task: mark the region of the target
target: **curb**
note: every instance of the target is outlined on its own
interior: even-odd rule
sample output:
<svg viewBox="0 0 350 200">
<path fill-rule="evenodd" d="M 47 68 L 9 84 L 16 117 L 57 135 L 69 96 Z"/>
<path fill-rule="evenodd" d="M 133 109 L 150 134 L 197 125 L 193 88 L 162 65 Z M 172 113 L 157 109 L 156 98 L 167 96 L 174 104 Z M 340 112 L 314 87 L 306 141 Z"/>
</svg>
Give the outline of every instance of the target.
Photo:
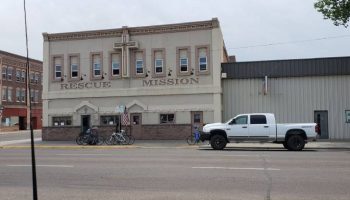
<svg viewBox="0 0 350 200">
<path fill-rule="evenodd" d="M 199 148 L 199 146 L 184 146 L 170 147 L 150 146 L 133 146 L 135 145 L 128 146 L 124 145 L 126 146 L 46 146 L 43 145 L 39 146 L 35 146 L 35 149 L 60 149 L 64 150 L 81 149 L 190 149 Z M 20 146 L 20 145 L 13 146 L 7 145 L 9 146 L 0 146 L 0 149 L 29 149 L 32 147 L 27 145 Z"/>
</svg>

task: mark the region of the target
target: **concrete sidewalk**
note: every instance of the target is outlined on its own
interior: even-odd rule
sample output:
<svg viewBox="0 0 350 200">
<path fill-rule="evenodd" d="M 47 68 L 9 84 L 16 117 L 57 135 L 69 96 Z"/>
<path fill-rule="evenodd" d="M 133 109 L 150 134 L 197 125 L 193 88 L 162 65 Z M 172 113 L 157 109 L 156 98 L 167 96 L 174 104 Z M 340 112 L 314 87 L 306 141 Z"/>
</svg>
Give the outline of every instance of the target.
<svg viewBox="0 0 350 200">
<path fill-rule="evenodd" d="M 188 145 L 185 140 L 136 140 L 133 145 L 102 145 L 98 146 L 94 145 L 89 145 L 85 146 L 76 144 L 75 141 L 43 141 L 42 142 L 40 138 L 36 138 L 35 147 L 39 149 L 41 148 L 64 149 L 82 149 L 86 148 L 101 149 L 108 149 L 131 148 L 150 148 L 154 149 L 173 148 L 211 148 L 208 143 L 202 143 L 198 145 Z M 350 142 L 338 142 L 322 141 L 320 142 L 311 142 L 305 145 L 305 149 L 350 149 Z M 284 149 L 282 144 L 265 143 L 229 143 L 226 148 L 236 148 L 259 149 Z M 7 141 L 0 143 L 0 148 L 5 149 L 9 149 L 13 148 L 16 149 L 21 148 L 25 149 L 30 147 L 30 141 L 23 142 L 23 140 L 16 142 L 16 140 L 12 141 Z"/>
</svg>

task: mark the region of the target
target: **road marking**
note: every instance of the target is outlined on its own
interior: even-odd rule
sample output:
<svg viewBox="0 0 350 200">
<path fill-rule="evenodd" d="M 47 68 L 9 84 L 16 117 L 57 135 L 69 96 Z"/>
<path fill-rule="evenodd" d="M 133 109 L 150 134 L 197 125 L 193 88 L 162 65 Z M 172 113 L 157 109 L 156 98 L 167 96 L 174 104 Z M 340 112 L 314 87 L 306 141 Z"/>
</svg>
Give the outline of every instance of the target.
<svg viewBox="0 0 350 200">
<path fill-rule="evenodd" d="M 262 171 L 266 170 L 273 171 L 278 171 L 281 169 L 275 168 L 265 168 L 267 169 L 263 168 L 244 168 L 228 167 L 192 167 L 192 169 L 221 169 L 236 170 L 255 170 Z"/>
<path fill-rule="evenodd" d="M 35 165 L 38 167 L 49 167 L 64 168 L 72 168 L 75 166 L 71 165 Z M 9 167 L 30 167 L 33 165 L 6 165 Z"/>
<path fill-rule="evenodd" d="M 55 154 L 58 156 L 110 156 L 114 154 L 112 154 Z"/>
<path fill-rule="evenodd" d="M 29 139 L 21 139 L 23 140 L 18 140 L 4 141 L 0 142 L 0 146 L 5 145 L 10 145 L 15 144 L 26 143 L 32 141 Z M 35 143 L 37 141 L 42 141 L 42 139 L 40 138 L 34 138 Z"/>
</svg>

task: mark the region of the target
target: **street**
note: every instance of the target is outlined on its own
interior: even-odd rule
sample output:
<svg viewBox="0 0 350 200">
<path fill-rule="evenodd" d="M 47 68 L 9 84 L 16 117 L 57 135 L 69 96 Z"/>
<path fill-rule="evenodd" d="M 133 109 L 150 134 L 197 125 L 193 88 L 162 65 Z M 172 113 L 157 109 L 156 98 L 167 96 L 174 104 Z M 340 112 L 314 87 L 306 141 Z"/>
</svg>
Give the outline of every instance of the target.
<svg viewBox="0 0 350 200">
<path fill-rule="evenodd" d="M 299 199 L 342 199 L 346 200 L 350 199 L 350 150 L 317 150 L 309 149 L 299 152 L 291 152 L 280 149 L 229 148 L 223 151 L 215 151 L 208 148 L 165 148 L 78 149 L 74 150 L 37 149 L 37 163 L 38 191 L 39 199 L 59 200 L 64 199 L 199 199 Z M 1 199 L 32 199 L 32 189 L 30 159 L 30 149 L 0 149 L 0 193 Z"/>
</svg>

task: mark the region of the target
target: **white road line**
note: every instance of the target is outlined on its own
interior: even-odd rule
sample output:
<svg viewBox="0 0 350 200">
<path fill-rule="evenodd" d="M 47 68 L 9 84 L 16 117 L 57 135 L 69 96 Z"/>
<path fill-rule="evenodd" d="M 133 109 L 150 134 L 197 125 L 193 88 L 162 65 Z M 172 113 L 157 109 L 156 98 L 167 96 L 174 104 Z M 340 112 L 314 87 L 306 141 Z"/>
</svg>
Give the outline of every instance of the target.
<svg viewBox="0 0 350 200">
<path fill-rule="evenodd" d="M 112 154 L 55 154 L 58 156 L 110 156 L 114 154 Z"/>
<path fill-rule="evenodd" d="M 0 146 L 7 145 L 18 144 L 23 143 L 27 143 L 31 141 L 30 139 L 20 139 L 22 140 L 18 140 L 4 141 L 0 142 Z M 42 141 L 42 139 L 40 138 L 34 138 L 35 143 L 37 141 Z"/>
<path fill-rule="evenodd" d="M 192 169 L 221 169 L 236 170 L 256 170 L 261 171 L 265 170 L 264 168 L 244 168 L 228 167 L 192 167 Z M 273 171 L 278 171 L 281 169 L 275 168 L 265 168 L 267 169 L 266 170 Z"/>
<path fill-rule="evenodd" d="M 75 166 L 71 165 L 35 165 L 38 167 L 49 167 L 64 168 L 72 168 Z M 9 167 L 30 167 L 33 165 L 6 165 Z"/>
</svg>

